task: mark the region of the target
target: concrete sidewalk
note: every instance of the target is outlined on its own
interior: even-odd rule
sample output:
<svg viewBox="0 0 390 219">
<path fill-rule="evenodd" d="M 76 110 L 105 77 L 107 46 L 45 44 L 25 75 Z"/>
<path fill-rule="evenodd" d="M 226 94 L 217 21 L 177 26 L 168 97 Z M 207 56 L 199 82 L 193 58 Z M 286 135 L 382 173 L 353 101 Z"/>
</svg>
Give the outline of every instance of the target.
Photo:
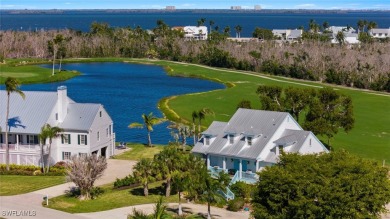
<svg viewBox="0 0 390 219">
<path fill-rule="evenodd" d="M 71 183 L 63 184 L 36 191 L 30 193 L 12 196 L 0 196 L 0 217 L 11 218 L 39 218 L 46 219 L 50 218 L 61 219 L 72 219 L 70 218 L 81 219 L 84 217 L 64 212 L 42 207 L 43 196 L 49 195 L 49 198 L 65 194 L 63 193 L 75 184 Z M 135 165 L 136 161 L 108 159 L 108 166 L 103 175 L 95 184 L 97 186 L 113 182 L 118 178 L 122 178 L 132 173 L 133 166 Z"/>
</svg>

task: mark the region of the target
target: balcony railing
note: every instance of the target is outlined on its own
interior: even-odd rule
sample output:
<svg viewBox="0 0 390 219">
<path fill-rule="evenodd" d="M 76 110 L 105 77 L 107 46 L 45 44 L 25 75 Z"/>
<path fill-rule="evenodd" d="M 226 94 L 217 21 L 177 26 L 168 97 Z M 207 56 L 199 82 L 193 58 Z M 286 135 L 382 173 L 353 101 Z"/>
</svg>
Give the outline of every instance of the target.
<svg viewBox="0 0 390 219">
<path fill-rule="evenodd" d="M 241 181 L 250 184 L 256 184 L 259 179 L 258 175 L 255 173 L 250 172 L 246 172 L 242 171 L 241 176 L 240 178 L 240 171 L 237 171 L 230 183 L 229 185 L 231 185 L 238 181 Z"/>
<path fill-rule="evenodd" d="M 40 145 L 24 144 L 9 144 L 9 149 L 12 153 L 12 151 L 27 152 L 39 152 L 39 154 L 41 150 L 41 146 Z M 5 151 L 6 149 L 6 144 L 2 143 L 4 144 L 0 144 L 0 151 Z M 48 149 L 47 145 L 43 146 L 44 153 L 47 153 Z"/>
<path fill-rule="evenodd" d="M 219 177 L 219 173 L 221 172 L 225 172 L 226 174 L 227 170 L 228 169 L 223 170 L 225 169 L 218 167 L 220 166 L 215 166 L 213 167 L 209 166 L 208 169 L 209 170 L 211 175 L 213 178 L 217 178 Z"/>
</svg>

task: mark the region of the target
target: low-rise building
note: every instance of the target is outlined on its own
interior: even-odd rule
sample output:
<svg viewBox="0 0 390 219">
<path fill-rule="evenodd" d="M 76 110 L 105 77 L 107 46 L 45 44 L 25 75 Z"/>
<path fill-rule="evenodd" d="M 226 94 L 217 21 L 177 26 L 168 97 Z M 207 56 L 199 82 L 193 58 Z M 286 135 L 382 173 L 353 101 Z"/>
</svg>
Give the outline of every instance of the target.
<svg viewBox="0 0 390 219">
<path fill-rule="evenodd" d="M 80 156 L 94 154 L 108 157 L 114 154 L 115 140 L 115 135 L 113 131 L 113 122 L 104 108 L 101 104 L 87 103 L 77 103 L 67 96 L 67 88 L 64 86 L 60 86 L 56 92 L 24 91 L 25 96 L 24 100 L 20 95 L 12 93 L 10 97 L 10 105 L 8 141 L 10 150 L 10 163 L 15 164 L 34 165 L 38 166 L 42 164 L 41 150 L 43 149 L 44 156 L 48 156 L 48 140 L 45 145 L 40 144 L 39 137 L 42 127 L 46 124 L 53 126 L 58 126 L 64 130 L 58 138 L 53 139 L 50 155 L 50 165 L 59 161 L 68 160 L 71 156 L 76 155 Z M 5 127 L 7 93 L 3 89 L 0 93 L 0 123 L 1 127 Z M 5 130 L 3 128 L 0 134 L 0 163 L 5 163 L 6 157 Z"/>
<path fill-rule="evenodd" d="M 292 41 L 298 40 L 298 39 L 302 37 L 303 30 L 299 29 L 292 29 L 294 30 L 288 29 L 275 29 L 271 31 L 276 38 L 280 38 L 281 40 Z"/>
<path fill-rule="evenodd" d="M 389 38 L 390 36 L 390 28 L 386 29 L 380 28 L 374 28 L 370 30 L 369 31 L 369 35 L 374 38 Z"/>
<path fill-rule="evenodd" d="M 343 33 L 344 37 L 344 43 L 349 44 L 358 44 L 360 43 L 359 39 L 359 35 L 356 33 L 345 33 L 345 32 Z M 337 32 L 336 34 L 332 34 L 330 37 L 331 41 L 331 43 L 336 44 L 340 42 L 338 41 L 336 35 L 337 37 Z"/>
<path fill-rule="evenodd" d="M 355 29 L 349 26 L 331 26 L 327 28 L 326 27 L 326 31 L 331 33 L 336 34 L 341 31 L 345 33 L 355 33 L 356 31 Z"/>
<path fill-rule="evenodd" d="M 303 130 L 300 126 L 290 114 L 285 112 L 279 112 L 258 110 L 242 109 L 238 109 L 237 111 L 228 122 L 224 122 L 214 121 L 207 130 L 203 132 L 201 137 L 192 150 L 192 153 L 198 154 L 204 157 L 207 161 L 207 165 L 212 173 L 216 173 L 221 171 L 228 172 L 236 172 L 231 182 L 242 181 L 249 183 L 254 183 L 258 180 L 256 172 L 261 171 L 264 167 L 276 164 L 281 152 L 306 154 L 328 152 L 326 148 L 312 132 Z"/>
<path fill-rule="evenodd" d="M 208 30 L 206 26 L 185 26 L 184 29 L 184 38 L 188 40 L 207 40 L 208 36 Z"/>
</svg>

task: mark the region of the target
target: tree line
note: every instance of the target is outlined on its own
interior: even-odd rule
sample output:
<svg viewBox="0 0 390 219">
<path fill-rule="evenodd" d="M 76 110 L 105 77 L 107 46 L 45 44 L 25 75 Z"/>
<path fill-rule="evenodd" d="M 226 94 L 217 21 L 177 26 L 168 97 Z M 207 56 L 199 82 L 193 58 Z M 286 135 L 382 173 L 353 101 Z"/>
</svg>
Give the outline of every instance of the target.
<svg viewBox="0 0 390 219">
<path fill-rule="evenodd" d="M 330 147 L 330 141 L 338 132 L 341 128 L 344 132 L 349 132 L 354 126 L 355 121 L 354 116 L 352 99 L 348 96 L 342 94 L 328 87 L 318 90 L 311 88 L 304 88 L 288 87 L 284 89 L 282 87 L 276 86 L 260 85 L 257 89 L 256 93 L 258 94 L 261 104 L 261 109 L 264 110 L 288 112 L 299 122 L 303 124 L 303 128 L 312 131 L 314 134 L 328 137 L 328 147 Z M 251 108 L 251 102 L 245 99 L 238 103 L 237 108 Z"/>
<path fill-rule="evenodd" d="M 140 27 L 132 28 L 113 28 L 105 23 L 92 23 L 89 33 L 67 29 L 63 30 L 35 31 L 0 31 L 0 59 L 9 58 L 38 58 L 55 60 L 56 59 L 70 58 L 117 57 L 142 58 L 146 57 L 202 64 L 210 66 L 221 67 L 261 72 L 302 79 L 325 82 L 347 86 L 382 91 L 390 91 L 390 42 L 367 41 L 356 46 L 340 46 L 319 40 L 315 37 L 317 33 L 311 29 L 304 34 L 300 42 L 294 43 L 278 42 L 274 40 L 252 41 L 243 43 L 227 40 L 230 35 L 231 30 L 228 26 L 223 29 L 210 22 L 210 33 L 207 41 L 191 41 L 184 39 L 184 33 L 176 29 L 172 29 L 160 19 L 153 30 L 145 30 Z M 270 30 L 260 33 L 258 27 L 254 32 L 254 36 L 260 38 L 268 38 Z M 237 35 L 243 30 L 238 24 L 234 29 Z M 363 25 L 361 33 L 366 33 Z M 314 30 L 316 25 L 312 24 Z"/>
</svg>

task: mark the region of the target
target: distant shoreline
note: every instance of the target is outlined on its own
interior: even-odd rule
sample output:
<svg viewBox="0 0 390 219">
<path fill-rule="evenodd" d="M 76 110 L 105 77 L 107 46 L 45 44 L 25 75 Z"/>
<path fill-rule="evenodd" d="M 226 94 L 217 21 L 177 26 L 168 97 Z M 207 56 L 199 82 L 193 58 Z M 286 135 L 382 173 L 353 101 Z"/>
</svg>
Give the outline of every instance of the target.
<svg viewBox="0 0 390 219">
<path fill-rule="evenodd" d="M 249 9 L 234 10 L 228 9 L 177 9 L 173 10 L 159 9 L 0 9 L 0 13 L 11 14 L 62 14 L 72 12 L 81 12 L 88 13 L 92 12 L 115 13 L 181 13 L 185 12 L 190 13 L 230 13 L 234 14 L 245 13 L 250 13 L 263 14 L 276 13 L 287 14 L 285 13 L 294 14 L 335 14 L 358 13 L 387 12 L 390 13 L 390 9 L 344 9 L 303 9 L 263 9 L 259 10 Z"/>
</svg>

